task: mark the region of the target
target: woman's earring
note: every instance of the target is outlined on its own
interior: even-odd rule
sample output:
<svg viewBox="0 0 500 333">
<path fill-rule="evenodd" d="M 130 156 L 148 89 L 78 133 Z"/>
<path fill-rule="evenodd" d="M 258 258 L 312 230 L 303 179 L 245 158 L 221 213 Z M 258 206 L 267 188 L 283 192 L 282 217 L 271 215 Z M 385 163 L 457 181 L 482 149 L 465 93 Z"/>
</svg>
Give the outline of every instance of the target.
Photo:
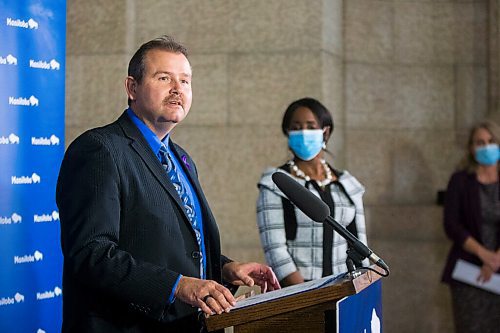
<svg viewBox="0 0 500 333">
<path fill-rule="evenodd" d="M 326 143 L 324 140 L 322 144 L 322 149 L 326 149 Z"/>
</svg>

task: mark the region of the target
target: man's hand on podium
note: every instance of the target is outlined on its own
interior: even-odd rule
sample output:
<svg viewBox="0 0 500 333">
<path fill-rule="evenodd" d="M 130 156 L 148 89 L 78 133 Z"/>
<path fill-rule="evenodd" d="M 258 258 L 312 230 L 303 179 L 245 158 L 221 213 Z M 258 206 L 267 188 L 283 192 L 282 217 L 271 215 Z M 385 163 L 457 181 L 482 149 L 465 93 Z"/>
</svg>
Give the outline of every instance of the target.
<svg viewBox="0 0 500 333">
<path fill-rule="evenodd" d="M 204 280 L 190 277 L 182 276 L 176 289 L 175 293 L 175 297 L 188 304 L 194 307 L 199 307 L 206 315 L 220 314 L 223 312 L 228 312 L 236 303 L 235 298 L 227 288 L 213 280 Z"/>
<path fill-rule="evenodd" d="M 224 280 L 234 285 L 241 286 L 245 285 L 251 287 L 255 285 L 260 286 L 262 293 L 273 290 L 282 289 L 273 271 L 269 266 L 253 262 L 247 263 L 230 262 L 230 263 L 225 264 L 222 270 L 222 276 Z"/>
</svg>

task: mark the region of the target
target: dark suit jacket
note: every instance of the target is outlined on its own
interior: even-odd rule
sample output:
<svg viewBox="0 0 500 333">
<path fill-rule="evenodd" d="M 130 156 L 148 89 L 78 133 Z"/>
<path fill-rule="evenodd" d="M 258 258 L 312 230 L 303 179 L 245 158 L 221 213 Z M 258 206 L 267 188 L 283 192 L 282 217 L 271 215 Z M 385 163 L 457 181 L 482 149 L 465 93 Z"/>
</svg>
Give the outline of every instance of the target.
<svg viewBox="0 0 500 333">
<path fill-rule="evenodd" d="M 199 250 L 193 230 L 183 209 L 175 188 L 169 180 L 160 162 L 139 130 L 125 113 L 116 121 L 104 127 L 89 130 L 76 139 L 68 148 L 62 163 L 57 186 L 56 199 L 60 212 L 62 250 L 64 257 L 63 284 L 63 332 L 167 332 L 179 330 L 188 331 L 198 310 L 178 300 L 169 305 L 168 298 L 179 274 L 192 277 L 199 277 Z M 221 267 L 229 260 L 221 255 L 218 229 L 198 180 L 194 163 L 183 149 L 171 142 L 171 148 L 183 166 L 198 195 L 202 210 L 207 262 L 207 278 L 221 282 Z"/>
</svg>

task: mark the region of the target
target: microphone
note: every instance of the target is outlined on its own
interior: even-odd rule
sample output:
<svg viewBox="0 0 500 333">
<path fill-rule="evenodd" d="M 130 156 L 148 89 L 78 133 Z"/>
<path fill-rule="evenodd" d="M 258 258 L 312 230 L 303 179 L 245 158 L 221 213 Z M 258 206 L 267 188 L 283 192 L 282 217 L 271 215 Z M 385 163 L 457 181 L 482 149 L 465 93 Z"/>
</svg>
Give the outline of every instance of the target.
<svg viewBox="0 0 500 333">
<path fill-rule="evenodd" d="M 327 204 L 325 203 L 306 188 L 297 182 L 289 176 L 282 172 L 275 172 L 272 176 L 272 180 L 277 186 L 290 200 L 294 204 L 305 214 L 314 221 L 322 223 L 327 223 L 348 242 L 348 243 L 363 259 L 367 258 L 372 262 L 383 269 L 389 274 L 389 268 L 386 263 L 349 231 L 341 225 L 330 216 L 330 210 Z"/>
</svg>

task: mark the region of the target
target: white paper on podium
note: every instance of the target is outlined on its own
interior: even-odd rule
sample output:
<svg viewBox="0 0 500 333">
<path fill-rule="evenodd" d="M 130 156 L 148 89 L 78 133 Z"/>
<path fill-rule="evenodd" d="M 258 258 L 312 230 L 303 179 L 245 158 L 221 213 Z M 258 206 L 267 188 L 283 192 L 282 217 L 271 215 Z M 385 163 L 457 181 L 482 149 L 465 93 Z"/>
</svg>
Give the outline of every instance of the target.
<svg viewBox="0 0 500 333">
<path fill-rule="evenodd" d="M 277 299 L 296 294 L 323 287 L 332 284 L 337 281 L 341 279 L 345 276 L 345 272 L 341 274 L 336 276 L 331 275 L 324 277 L 320 279 L 310 281 L 300 284 L 294 285 L 277 290 L 268 292 L 250 297 L 237 302 L 235 306 L 231 310 L 239 309 L 242 308 L 276 299 Z"/>
<path fill-rule="evenodd" d="M 477 278 L 480 273 L 480 267 L 463 260 L 458 259 L 456 264 L 452 273 L 452 278 L 456 280 L 494 293 L 500 295 L 500 274 L 494 273 L 489 281 L 485 283 L 481 283 L 477 282 Z"/>
</svg>

